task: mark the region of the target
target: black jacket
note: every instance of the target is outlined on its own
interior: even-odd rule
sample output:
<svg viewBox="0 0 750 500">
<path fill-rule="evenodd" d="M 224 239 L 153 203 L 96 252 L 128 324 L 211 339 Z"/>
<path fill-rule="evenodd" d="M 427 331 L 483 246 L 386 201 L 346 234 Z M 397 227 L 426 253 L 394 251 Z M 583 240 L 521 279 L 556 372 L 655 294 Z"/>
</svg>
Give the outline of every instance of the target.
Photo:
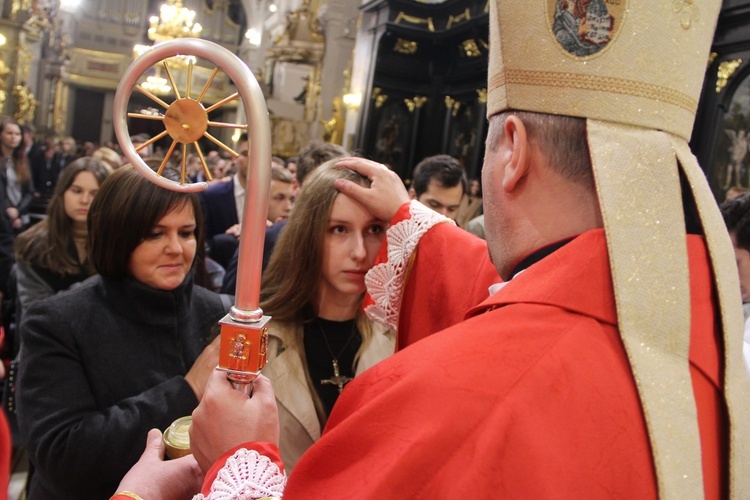
<svg viewBox="0 0 750 500">
<path fill-rule="evenodd" d="M 112 495 L 121 479 L 143 452 L 148 431 L 152 428 L 165 429 L 177 418 L 191 414 L 198 402 L 184 376 L 210 339 L 212 331 L 230 304 L 217 294 L 193 285 L 190 278 L 174 291 L 159 291 L 131 280 L 113 280 L 95 276 L 76 289 L 33 303 L 25 313 L 22 326 L 21 366 L 17 392 L 18 422 L 35 470 L 28 496 L 29 500 L 60 498 L 103 499 Z"/>
</svg>

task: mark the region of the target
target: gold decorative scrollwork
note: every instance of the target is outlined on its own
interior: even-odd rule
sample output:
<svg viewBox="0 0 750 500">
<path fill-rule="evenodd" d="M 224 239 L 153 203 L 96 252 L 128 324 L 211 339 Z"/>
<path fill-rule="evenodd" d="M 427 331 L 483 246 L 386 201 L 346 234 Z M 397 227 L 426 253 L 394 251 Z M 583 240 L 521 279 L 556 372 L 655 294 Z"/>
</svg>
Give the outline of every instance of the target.
<svg viewBox="0 0 750 500">
<path fill-rule="evenodd" d="M 481 52 L 475 40 L 473 39 L 467 39 L 462 42 L 462 48 L 466 56 L 471 58 L 475 58 L 481 56 Z"/>
<path fill-rule="evenodd" d="M 0 113 L 3 109 L 5 103 L 7 99 L 7 94 L 5 90 L 6 84 L 6 78 L 10 71 L 4 62 L 5 61 L 0 60 Z"/>
<path fill-rule="evenodd" d="M 476 91 L 478 96 L 478 102 L 481 104 L 486 104 L 487 102 L 487 91 L 486 87 L 481 89 L 477 89 Z"/>
<path fill-rule="evenodd" d="M 463 21 L 471 20 L 470 9 L 471 8 L 467 7 L 464 12 L 456 16 L 450 15 L 446 27 L 446 31 L 452 28 L 454 24 L 457 24 Z"/>
<path fill-rule="evenodd" d="M 451 117 L 456 117 L 461 107 L 461 103 L 449 96 L 446 96 L 444 100 L 446 106 L 451 112 Z"/>
<path fill-rule="evenodd" d="M 735 59 L 737 60 L 726 61 L 720 62 L 717 73 L 716 93 L 720 93 L 727 85 L 728 81 L 742 63 L 742 59 Z"/>
<path fill-rule="evenodd" d="M 399 13 L 394 21 L 395 24 L 400 24 L 404 21 L 411 24 L 422 25 L 427 25 L 428 30 L 431 32 L 435 31 L 434 25 L 432 17 L 422 18 L 405 14 L 404 12 L 399 12 Z"/>
<path fill-rule="evenodd" d="M 712 64 L 718 55 L 719 54 L 715 52 L 711 52 L 708 59 L 707 66 L 708 67 Z"/>
<path fill-rule="evenodd" d="M 412 99 L 404 99 L 404 102 L 408 108 L 409 112 L 414 112 L 415 109 L 420 109 L 428 99 L 424 96 L 416 96 Z"/>
<path fill-rule="evenodd" d="M 382 88 L 378 87 L 373 87 L 372 98 L 375 102 L 375 108 L 377 109 L 381 108 L 388 98 L 387 94 L 382 93 Z"/>
<path fill-rule="evenodd" d="M 409 55 L 416 53 L 418 49 L 418 45 L 416 41 L 412 41 L 404 39 L 398 38 L 395 47 L 394 45 L 394 50 L 402 54 Z"/>
<path fill-rule="evenodd" d="M 14 118 L 17 122 L 23 124 L 31 122 L 33 119 L 35 110 L 38 103 L 33 94 L 27 86 L 18 84 L 13 89 L 13 94 L 16 100 Z"/>
</svg>

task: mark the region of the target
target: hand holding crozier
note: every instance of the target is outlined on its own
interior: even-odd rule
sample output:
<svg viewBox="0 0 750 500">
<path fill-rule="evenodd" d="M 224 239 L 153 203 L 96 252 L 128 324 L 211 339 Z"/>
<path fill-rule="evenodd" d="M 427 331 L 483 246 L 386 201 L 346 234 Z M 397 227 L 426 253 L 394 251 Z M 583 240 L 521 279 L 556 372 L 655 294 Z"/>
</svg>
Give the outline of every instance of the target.
<svg viewBox="0 0 750 500">
<path fill-rule="evenodd" d="M 210 377 L 202 400 L 192 415 L 193 421 L 190 430 L 190 442 L 193 455 L 204 472 L 208 470 L 216 460 L 229 450 L 244 443 L 253 442 L 268 442 L 278 446 L 279 442 L 279 432 L 278 412 L 274 393 L 270 381 L 261 374 L 255 379 L 251 399 L 240 391 L 234 390 L 224 371 L 216 370 Z"/>
</svg>

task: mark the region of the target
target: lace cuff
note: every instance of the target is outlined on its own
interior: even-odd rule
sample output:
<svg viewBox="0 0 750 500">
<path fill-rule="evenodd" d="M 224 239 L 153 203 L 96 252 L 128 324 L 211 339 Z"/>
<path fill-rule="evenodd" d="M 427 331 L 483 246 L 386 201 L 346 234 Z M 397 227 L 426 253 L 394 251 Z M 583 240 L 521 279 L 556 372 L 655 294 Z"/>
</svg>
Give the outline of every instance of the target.
<svg viewBox="0 0 750 500">
<path fill-rule="evenodd" d="M 269 497 L 274 498 L 282 498 L 286 480 L 286 478 L 275 463 L 265 456 L 260 454 L 254 450 L 248 450 L 243 448 L 234 453 L 220 470 L 210 489 L 208 496 L 201 494 L 194 496 L 192 500 L 249 500 Z"/>
<path fill-rule="evenodd" d="M 402 220 L 390 227 L 386 232 L 387 246 L 387 261 L 373 267 L 367 274 L 365 278 L 366 287 L 374 303 L 365 308 L 365 312 L 371 320 L 385 325 L 394 332 L 397 332 L 403 291 L 409 262 L 422 236 L 434 225 L 443 222 L 455 223 L 451 220 L 413 200 L 409 203 L 409 212 L 410 218 Z"/>
</svg>

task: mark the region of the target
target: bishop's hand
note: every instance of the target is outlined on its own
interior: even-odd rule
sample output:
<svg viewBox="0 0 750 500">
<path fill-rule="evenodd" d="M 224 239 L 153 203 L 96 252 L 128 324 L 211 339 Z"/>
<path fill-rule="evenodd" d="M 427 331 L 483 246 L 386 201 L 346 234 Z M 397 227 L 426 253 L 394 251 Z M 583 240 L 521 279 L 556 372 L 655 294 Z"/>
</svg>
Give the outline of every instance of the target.
<svg viewBox="0 0 750 500">
<path fill-rule="evenodd" d="M 410 201 L 409 195 L 401 179 L 396 173 L 379 163 L 361 158 L 343 158 L 336 163 L 336 167 L 352 169 L 371 180 L 371 188 L 366 188 L 348 180 L 340 179 L 335 181 L 336 188 L 362 205 L 375 216 L 381 220 L 390 221 L 402 205 Z"/>
<path fill-rule="evenodd" d="M 248 398 L 245 394 L 232 388 L 225 371 L 215 370 L 209 379 L 203 398 L 192 415 L 192 425 L 190 429 L 190 440 L 192 453 L 203 471 L 208 471 L 215 461 L 229 450 L 245 443 L 254 442 L 269 442 L 279 447 L 279 431 L 278 412 L 274 393 L 270 381 L 260 374 L 254 381 L 252 397 Z"/>
</svg>

